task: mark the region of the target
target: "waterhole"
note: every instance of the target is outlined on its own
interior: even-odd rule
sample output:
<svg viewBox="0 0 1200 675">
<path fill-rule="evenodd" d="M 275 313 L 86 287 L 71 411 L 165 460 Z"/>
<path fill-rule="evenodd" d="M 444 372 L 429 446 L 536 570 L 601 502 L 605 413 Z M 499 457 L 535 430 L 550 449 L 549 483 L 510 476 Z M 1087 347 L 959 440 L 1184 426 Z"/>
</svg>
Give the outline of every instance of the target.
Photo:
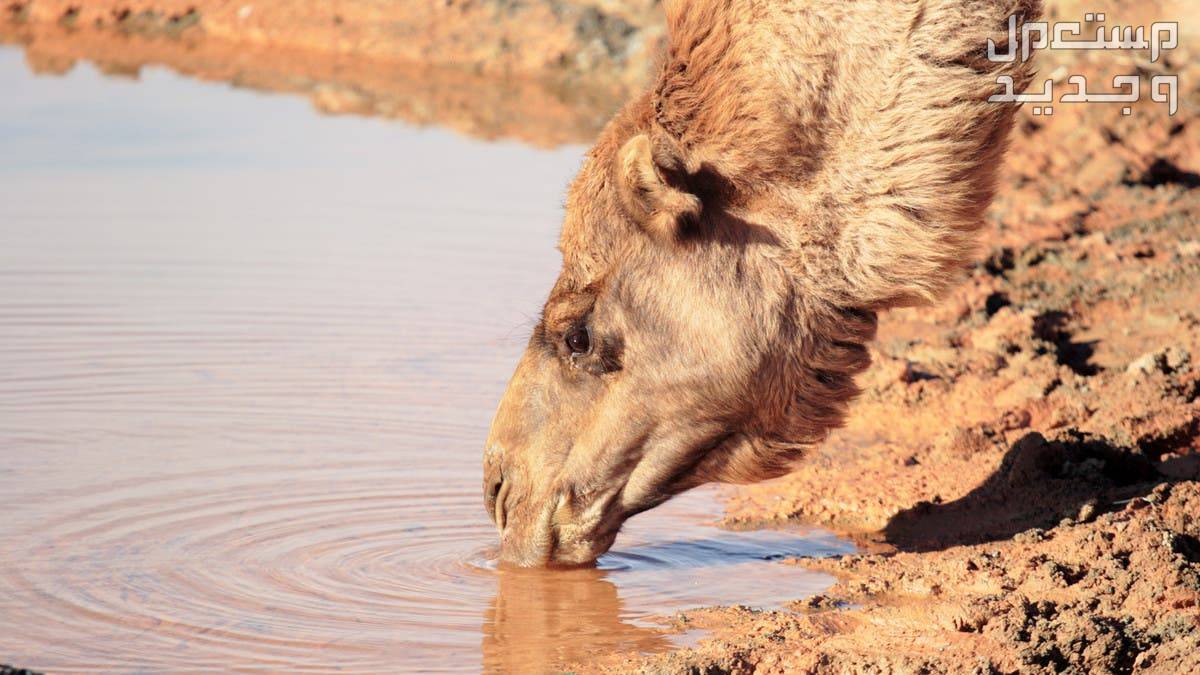
<svg viewBox="0 0 1200 675">
<path fill-rule="evenodd" d="M 82 63 L 61 77 L 33 77 L 11 47 L 0 54 L 0 272 L 0 661 L 51 672 L 201 670 L 392 672 L 472 671 L 545 672 L 616 650 L 659 652 L 688 639 L 653 618 L 713 603 L 769 607 L 822 590 L 831 579 L 776 560 L 843 553 L 849 545 L 817 530 L 730 532 L 713 526 L 721 510 L 717 489 L 702 489 L 632 520 L 596 569 L 553 572 L 497 570 L 495 532 L 482 507 L 480 456 L 488 422 L 559 263 L 554 247 L 564 189 L 584 149 L 539 150 L 373 119 L 321 117 L 298 98 L 259 95 L 149 69 L 136 80 L 110 80 Z"/>
</svg>

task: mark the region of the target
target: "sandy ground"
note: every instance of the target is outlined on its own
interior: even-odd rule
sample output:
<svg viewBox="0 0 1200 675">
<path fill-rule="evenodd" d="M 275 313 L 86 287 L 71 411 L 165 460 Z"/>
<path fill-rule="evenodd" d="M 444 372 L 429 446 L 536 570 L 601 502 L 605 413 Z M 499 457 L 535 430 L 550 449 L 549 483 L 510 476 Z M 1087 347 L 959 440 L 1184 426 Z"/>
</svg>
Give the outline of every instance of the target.
<svg viewBox="0 0 1200 675">
<path fill-rule="evenodd" d="M 1082 52 L 1044 55 L 1040 71 L 1060 83 L 1076 72 L 1098 82 L 1126 72 L 1180 74 L 1180 109 L 1172 118 L 1159 103 L 1144 101 L 1123 117 L 1119 104 L 1059 105 L 1050 117 L 1023 112 L 980 256 L 966 283 L 939 307 L 894 312 L 882 318 L 874 359 L 849 425 L 783 480 L 739 490 L 728 505 L 729 526 L 794 521 L 827 526 L 862 541 L 865 554 L 834 560 L 790 562 L 834 573 L 840 581 L 824 595 L 773 613 L 716 607 L 669 618 L 679 629 L 704 628 L 713 636 L 693 648 L 656 656 L 616 655 L 603 663 L 579 664 L 579 671 L 827 673 L 1200 672 L 1200 57 L 1200 12 L 1184 3 L 1079 3 L 1069 0 L 1051 4 L 1051 18 L 1077 19 L 1087 11 L 1107 9 L 1122 24 L 1145 25 L 1158 18 L 1181 20 L 1185 37 L 1163 62 L 1151 63 L 1141 54 Z M 579 41 L 551 39 L 548 60 L 519 47 L 519 21 L 481 32 L 478 43 L 451 58 L 432 54 L 503 3 L 470 4 L 458 15 L 417 12 L 405 20 L 443 25 L 418 47 L 389 47 L 381 24 L 407 35 L 396 17 L 381 22 L 379 3 L 330 2 L 326 16 L 287 14 L 287 3 L 196 3 L 154 2 L 16 0 L 4 35 L 49 65 L 122 52 L 121 43 L 86 47 L 77 36 L 86 23 L 127 22 L 149 10 L 159 33 L 187 22 L 222 40 L 404 62 L 422 62 L 570 81 L 581 73 L 609 69 L 613 93 L 645 72 L 643 44 L 658 39 L 645 5 L 569 3 L 570 11 L 526 24 L 524 35 L 556 29 L 571 12 L 589 10 L 634 26 L 614 31 L 629 43 L 604 42 L 607 20 L 589 24 L 604 48 L 576 61 Z M 334 109 L 373 87 L 353 81 L 325 97 Z M 554 143 L 589 131 L 586 121 L 555 128 Z M 217 53 L 206 66 L 213 79 L 227 79 L 228 58 Z M 499 136 L 522 115 L 519 105 L 489 128 Z M 538 17 L 547 3 L 509 3 Z M 183 57 L 159 54 L 142 62 L 166 62 Z M 242 73 L 255 71 L 260 58 L 242 62 Z"/>
</svg>

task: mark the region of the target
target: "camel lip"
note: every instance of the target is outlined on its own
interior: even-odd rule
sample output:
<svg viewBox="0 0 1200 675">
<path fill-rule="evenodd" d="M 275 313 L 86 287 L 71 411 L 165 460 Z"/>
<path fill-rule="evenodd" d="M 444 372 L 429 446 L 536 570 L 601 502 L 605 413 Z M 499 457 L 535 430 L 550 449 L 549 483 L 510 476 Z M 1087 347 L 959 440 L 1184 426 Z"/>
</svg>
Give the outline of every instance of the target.
<svg viewBox="0 0 1200 675">
<path fill-rule="evenodd" d="M 596 567 L 598 558 L 611 550 L 625 518 L 621 518 L 616 523 L 588 533 L 583 541 L 564 540 L 561 525 L 551 522 L 548 515 L 553 509 L 547 509 L 543 521 L 545 529 L 525 542 L 514 540 L 515 531 L 502 532 L 499 564 L 507 568 L 536 568 L 566 570 Z"/>
<path fill-rule="evenodd" d="M 499 569 L 512 571 L 545 570 L 551 572 L 565 572 L 586 569 L 597 569 L 597 561 L 594 559 L 588 562 L 564 562 L 551 559 L 534 565 L 528 565 L 501 558 L 496 564 Z"/>
</svg>

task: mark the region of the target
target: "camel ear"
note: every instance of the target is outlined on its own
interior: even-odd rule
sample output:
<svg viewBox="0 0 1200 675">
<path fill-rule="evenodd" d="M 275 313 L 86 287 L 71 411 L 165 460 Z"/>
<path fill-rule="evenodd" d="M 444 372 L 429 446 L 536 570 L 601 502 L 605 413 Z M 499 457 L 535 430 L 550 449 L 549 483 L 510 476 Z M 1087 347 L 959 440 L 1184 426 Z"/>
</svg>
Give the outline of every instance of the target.
<svg viewBox="0 0 1200 675">
<path fill-rule="evenodd" d="M 698 220 L 702 207 L 699 197 L 685 190 L 681 185 L 685 174 L 682 160 L 674 146 L 664 139 L 655 142 L 646 134 L 638 134 L 627 141 L 618 153 L 616 182 L 622 204 L 629 215 L 643 227 L 648 234 L 661 241 L 673 242 L 683 227 Z"/>
</svg>

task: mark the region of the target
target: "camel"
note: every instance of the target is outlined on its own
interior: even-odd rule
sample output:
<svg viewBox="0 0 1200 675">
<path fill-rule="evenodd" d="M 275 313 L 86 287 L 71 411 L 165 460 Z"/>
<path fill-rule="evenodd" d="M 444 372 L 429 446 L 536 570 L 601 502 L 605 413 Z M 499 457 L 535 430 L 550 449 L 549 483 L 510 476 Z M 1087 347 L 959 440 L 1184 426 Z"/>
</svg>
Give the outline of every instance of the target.
<svg viewBox="0 0 1200 675">
<path fill-rule="evenodd" d="M 501 535 L 501 561 L 519 566 L 586 565 L 610 548 L 625 519 L 708 482 L 748 483 L 779 476 L 842 423 L 858 390 L 853 378 L 867 368 L 878 311 L 937 300 L 963 275 L 992 196 L 1016 106 L 987 100 L 1003 90 L 996 78 L 1011 76 L 1020 92 L 1032 76 L 1029 62 L 988 60 L 987 40 L 1006 47 L 1008 19 L 1036 21 L 1041 0 L 682 0 L 666 3 L 667 45 L 651 86 L 625 106 L 603 130 L 569 189 L 560 241 L 562 269 L 495 415 L 484 451 L 484 502 Z"/>
</svg>

